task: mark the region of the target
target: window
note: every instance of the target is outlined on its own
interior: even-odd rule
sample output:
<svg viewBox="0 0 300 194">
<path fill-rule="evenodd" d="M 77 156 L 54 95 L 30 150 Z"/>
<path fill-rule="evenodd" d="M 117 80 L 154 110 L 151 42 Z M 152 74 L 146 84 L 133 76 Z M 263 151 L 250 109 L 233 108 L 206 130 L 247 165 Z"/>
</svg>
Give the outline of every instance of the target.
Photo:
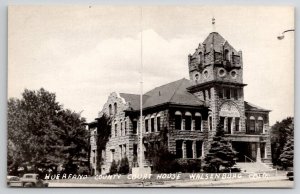
<svg viewBox="0 0 300 194">
<path fill-rule="evenodd" d="M 155 127 L 154 123 L 155 125 L 154 121 L 154 117 L 152 118 L 151 119 L 151 132 L 154 132 L 154 125 Z"/>
<path fill-rule="evenodd" d="M 255 118 L 254 117 L 250 117 L 250 132 L 254 132 L 255 130 Z"/>
<path fill-rule="evenodd" d="M 228 62 L 229 58 L 229 51 L 230 50 L 226 49 L 225 48 L 224 55 L 225 60 L 227 60 Z"/>
<path fill-rule="evenodd" d="M 219 88 L 218 94 L 220 99 L 224 98 L 223 97 L 223 88 Z"/>
<path fill-rule="evenodd" d="M 137 134 L 137 120 L 133 120 L 133 134 Z"/>
<path fill-rule="evenodd" d="M 259 117 L 258 120 L 258 131 L 261 133 L 263 133 L 263 124 L 264 126 L 263 121 L 262 117 Z"/>
<path fill-rule="evenodd" d="M 202 118 L 200 113 L 196 113 L 195 116 L 195 130 L 199 130 L 202 131 Z"/>
<path fill-rule="evenodd" d="M 121 121 L 120 132 L 121 137 L 123 134 L 123 123 Z"/>
<path fill-rule="evenodd" d="M 211 93 L 209 88 L 208 91 L 208 99 L 211 99 Z"/>
<path fill-rule="evenodd" d="M 160 131 L 160 117 L 157 117 L 157 131 Z"/>
<path fill-rule="evenodd" d="M 117 103 L 114 103 L 114 114 L 117 114 Z"/>
<path fill-rule="evenodd" d="M 192 116 L 191 113 L 187 112 L 185 115 L 185 130 L 187 130 L 191 131 L 192 120 Z"/>
<path fill-rule="evenodd" d="M 111 163 L 114 159 L 115 161 L 115 150 L 113 149 L 109 150 L 111 151 Z"/>
<path fill-rule="evenodd" d="M 110 103 L 109 108 L 109 115 L 112 115 L 112 105 Z"/>
<path fill-rule="evenodd" d="M 180 112 L 178 111 L 176 112 L 175 113 L 175 129 L 180 130 L 181 130 L 182 116 Z"/>
<path fill-rule="evenodd" d="M 186 141 L 186 157 L 189 158 L 193 158 L 193 147 L 192 149 L 193 145 L 193 142 L 191 141 Z"/>
<path fill-rule="evenodd" d="M 235 120 L 235 131 L 239 131 L 240 129 L 240 118 L 236 117 Z"/>
<path fill-rule="evenodd" d="M 133 153 L 134 157 L 138 157 L 137 156 L 138 149 L 137 144 L 133 144 Z"/>
<path fill-rule="evenodd" d="M 176 157 L 179 158 L 183 158 L 182 145 L 183 141 L 181 140 L 176 140 Z"/>
<path fill-rule="evenodd" d="M 225 91 L 226 98 L 229 99 L 231 98 L 230 93 L 230 88 L 226 88 Z"/>
<path fill-rule="evenodd" d="M 208 119 L 209 119 L 209 130 L 212 131 L 212 117 L 210 115 Z"/>
<path fill-rule="evenodd" d="M 238 89 L 233 89 L 233 98 L 236 100 L 238 100 Z"/>
<path fill-rule="evenodd" d="M 220 123 L 223 127 L 224 129 L 225 127 L 225 117 L 220 117 Z"/>
<path fill-rule="evenodd" d="M 118 133 L 117 128 L 117 122 L 115 125 L 115 136 L 116 138 L 118 134 L 116 133 Z"/>
<path fill-rule="evenodd" d="M 202 146 L 203 142 L 201 141 L 196 141 L 196 157 L 199 158 L 202 156 Z"/>
<path fill-rule="evenodd" d="M 124 130 L 126 136 L 127 133 L 127 121 L 125 121 L 124 126 Z"/>
<path fill-rule="evenodd" d="M 203 94 L 203 98 L 205 102 L 206 100 L 206 93 L 204 89 Z"/>
<path fill-rule="evenodd" d="M 148 124 L 148 119 L 146 119 L 145 122 L 145 132 L 147 133 L 149 131 Z"/>
<path fill-rule="evenodd" d="M 232 119 L 233 118 L 229 117 L 227 119 L 227 131 L 230 135 L 231 134 L 232 124 Z"/>
</svg>

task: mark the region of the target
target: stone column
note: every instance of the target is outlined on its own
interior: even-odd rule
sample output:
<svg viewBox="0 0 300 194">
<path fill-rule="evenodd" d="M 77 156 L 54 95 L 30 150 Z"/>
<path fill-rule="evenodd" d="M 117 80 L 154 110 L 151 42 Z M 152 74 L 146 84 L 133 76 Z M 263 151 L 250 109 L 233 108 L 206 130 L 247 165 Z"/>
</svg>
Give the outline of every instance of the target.
<svg viewBox="0 0 300 194">
<path fill-rule="evenodd" d="M 257 145 L 257 151 L 256 162 L 261 162 L 261 156 L 260 143 L 255 144 Z"/>
<path fill-rule="evenodd" d="M 186 141 L 183 141 L 182 144 L 182 158 L 186 158 Z"/>
</svg>

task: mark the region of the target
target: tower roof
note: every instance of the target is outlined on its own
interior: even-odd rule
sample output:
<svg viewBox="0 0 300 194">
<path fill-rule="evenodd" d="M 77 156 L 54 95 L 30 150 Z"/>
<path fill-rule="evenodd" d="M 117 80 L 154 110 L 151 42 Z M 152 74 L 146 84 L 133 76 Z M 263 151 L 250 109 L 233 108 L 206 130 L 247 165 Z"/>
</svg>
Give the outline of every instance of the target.
<svg viewBox="0 0 300 194">
<path fill-rule="evenodd" d="M 208 36 L 204 41 L 202 44 L 205 45 L 205 50 L 208 51 L 212 48 L 217 52 L 221 52 L 222 50 L 222 48 L 226 42 L 228 43 L 231 48 L 232 49 L 233 49 L 236 54 L 237 52 L 221 35 L 217 32 L 211 32 Z"/>
</svg>

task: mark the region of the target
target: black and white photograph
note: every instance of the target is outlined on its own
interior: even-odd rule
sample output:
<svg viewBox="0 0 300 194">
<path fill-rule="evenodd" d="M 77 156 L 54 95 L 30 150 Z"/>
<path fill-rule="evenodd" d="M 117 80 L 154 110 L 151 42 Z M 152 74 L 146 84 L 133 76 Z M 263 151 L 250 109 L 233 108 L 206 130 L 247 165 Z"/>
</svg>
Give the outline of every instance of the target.
<svg viewBox="0 0 300 194">
<path fill-rule="evenodd" d="M 32 187 L 119 187 L 123 188 L 132 187 L 178 187 L 276 188 L 294 188 L 294 62 L 295 10 L 293 6 L 208 6 L 202 5 L 168 6 L 36 5 L 10 5 L 8 9 L 8 67 L 7 104 L 7 188 Z"/>
</svg>

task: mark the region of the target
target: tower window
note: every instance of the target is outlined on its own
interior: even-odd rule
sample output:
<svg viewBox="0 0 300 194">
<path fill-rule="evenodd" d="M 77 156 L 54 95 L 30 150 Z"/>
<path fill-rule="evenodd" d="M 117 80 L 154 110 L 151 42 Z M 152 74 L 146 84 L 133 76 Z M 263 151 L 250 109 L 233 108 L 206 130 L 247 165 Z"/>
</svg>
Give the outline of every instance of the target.
<svg viewBox="0 0 300 194">
<path fill-rule="evenodd" d="M 233 96 L 236 101 L 238 98 L 238 89 L 233 89 Z"/>
<path fill-rule="evenodd" d="M 229 58 L 229 50 L 227 49 L 225 49 L 224 54 L 225 60 L 227 60 L 228 62 Z"/>
<path fill-rule="evenodd" d="M 226 88 L 225 91 L 225 95 L 227 99 L 230 99 L 231 98 L 230 93 L 230 88 Z"/>
<path fill-rule="evenodd" d="M 221 124 L 224 130 L 225 124 L 225 117 L 220 117 L 220 126 Z"/>
<path fill-rule="evenodd" d="M 208 99 L 211 99 L 211 93 L 209 88 L 208 91 Z"/>
<path fill-rule="evenodd" d="M 218 95 L 219 93 L 219 98 L 222 99 L 223 97 L 223 88 L 219 88 Z"/>
<path fill-rule="evenodd" d="M 236 117 L 235 120 L 235 131 L 239 131 L 240 127 L 240 118 Z"/>
<path fill-rule="evenodd" d="M 109 115 L 112 115 L 112 105 L 110 103 L 109 108 Z"/>
</svg>

